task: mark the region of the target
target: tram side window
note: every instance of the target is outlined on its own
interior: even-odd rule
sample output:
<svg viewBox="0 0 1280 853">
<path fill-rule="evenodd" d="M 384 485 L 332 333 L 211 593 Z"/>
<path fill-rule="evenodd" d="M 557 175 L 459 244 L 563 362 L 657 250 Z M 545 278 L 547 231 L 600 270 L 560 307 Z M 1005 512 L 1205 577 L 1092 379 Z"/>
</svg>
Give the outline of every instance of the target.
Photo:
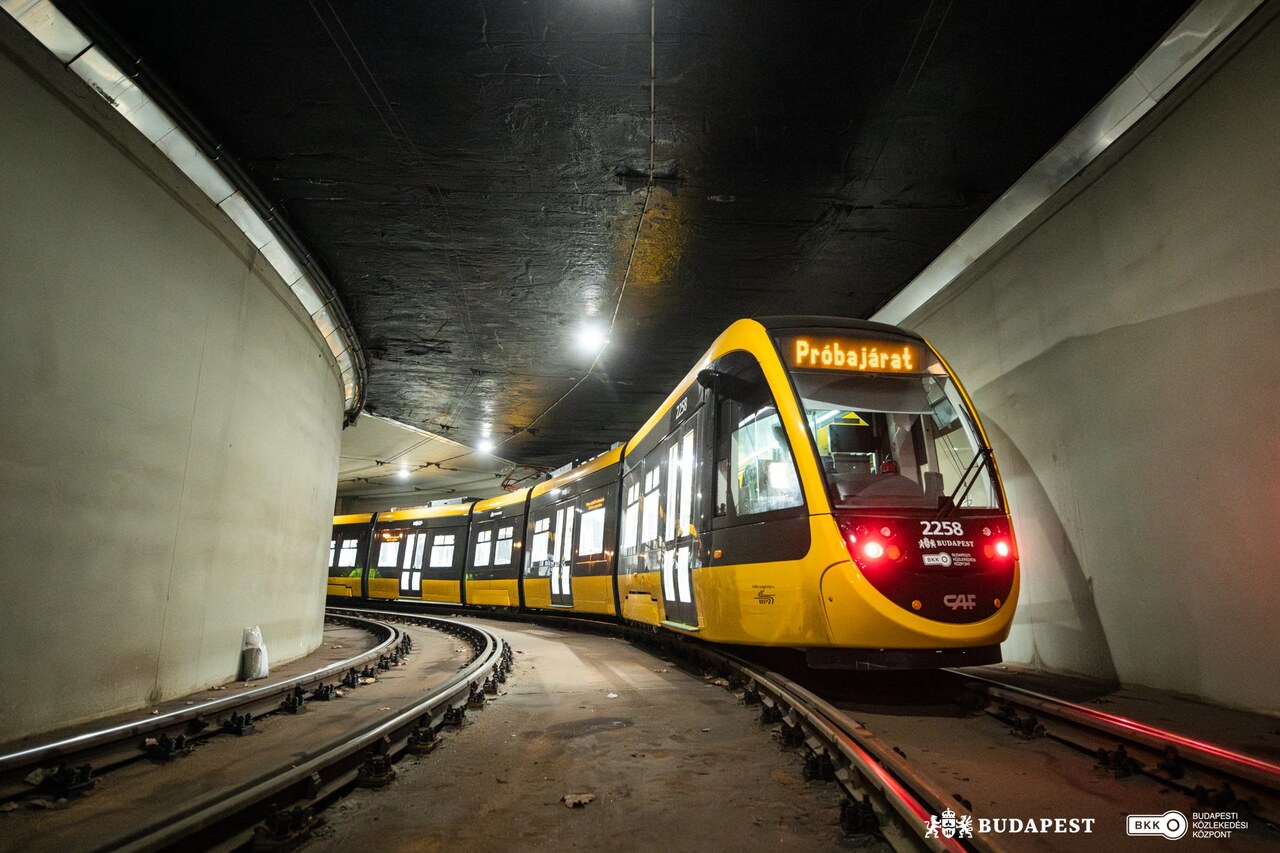
<svg viewBox="0 0 1280 853">
<path fill-rule="evenodd" d="M 661 462 L 650 467 L 646 464 L 646 471 L 644 481 L 644 496 L 642 504 L 641 535 L 641 542 L 646 543 L 652 542 L 658 538 L 659 528 L 660 489 L 662 470 Z"/>
<path fill-rule="evenodd" d="M 380 568 L 397 568 L 400 544 L 400 537 L 394 539 L 381 541 L 380 544 L 377 565 Z"/>
<path fill-rule="evenodd" d="M 452 566 L 454 556 L 455 534 L 437 534 L 432 546 L 429 566 L 433 568 L 446 568 Z"/>
<path fill-rule="evenodd" d="M 338 554 L 338 561 L 337 566 L 340 568 L 348 568 L 355 567 L 357 558 L 358 548 L 358 539 L 343 539 Z"/>
<path fill-rule="evenodd" d="M 695 457 L 696 431 L 691 428 L 685 431 L 681 437 L 674 436 L 667 439 L 670 443 L 666 451 L 669 478 L 666 490 L 664 540 L 670 543 L 681 537 L 693 535 L 694 477 L 697 461 Z"/>
<path fill-rule="evenodd" d="M 638 544 L 637 536 L 639 531 L 640 491 L 641 484 L 637 478 L 626 487 L 624 505 L 622 540 L 620 544 L 622 553 L 627 554 L 634 553 Z M 628 475 L 629 479 L 634 475 Z"/>
<path fill-rule="evenodd" d="M 359 564 L 359 538 L 339 532 L 331 539 L 329 553 L 329 565 L 328 574 L 332 577 L 359 577 L 362 568 Z"/>
<path fill-rule="evenodd" d="M 529 552 L 528 575 L 545 577 L 550 575 L 549 567 L 544 567 L 544 562 L 548 559 L 550 552 L 550 529 L 551 517 L 548 516 L 535 521 L 533 538 Z"/>
<path fill-rule="evenodd" d="M 605 506 L 585 513 L 580 518 L 578 557 L 587 557 L 600 554 L 604 552 Z"/>
<path fill-rule="evenodd" d="M 492 530 L 478 531 L 474 562 L 476 567 L 485 567 L 489 565 L 492 545 Z"/>
<path fill-rule="evenodd" d="M 668 470 L 671 474 L 671 481 L 667 487 L 664 540 L 668 542 L 674 541 L 677 535 L 676 531 L 678 488 L 679 473 L 681 468 L 680 445 L 673 442 L 668 449 Z"/>
<path fill-rule="evenodd" d="M 408 536 L 406 544 L 405 568 L 414 569 L 421 569 L 427 537 L 425 533 L 415 533 Z"/>
<path fill-rule="evenodd" d="M 680 494 L 676 526 L 677 536 L 694 535 L 693 515 L 694 503 L 693 499 L 694 485 L 694 473 L 696 465 L 695 452 L 695 431 L 691 429 L 684 434 L 681 444 L 681 463 L 679 483 Z"/>
<path fill-rule="evenodd" d="M 499 527 L 496 543 L 496 550 L 494 556 L 494 566 L 509 565 L 512 561 L 514 526 Z"/>
<path fill-rule="evenodd" d="M 802 506 L 803 500 L 793 456 L 775 404 L 759 366 L 754 364 L 737 374 L 748 383 L 753 391 L 740 399 L 720 398 L 717 422 L 716 483 L 716 515 L 743 516 Z"/>
</svg>

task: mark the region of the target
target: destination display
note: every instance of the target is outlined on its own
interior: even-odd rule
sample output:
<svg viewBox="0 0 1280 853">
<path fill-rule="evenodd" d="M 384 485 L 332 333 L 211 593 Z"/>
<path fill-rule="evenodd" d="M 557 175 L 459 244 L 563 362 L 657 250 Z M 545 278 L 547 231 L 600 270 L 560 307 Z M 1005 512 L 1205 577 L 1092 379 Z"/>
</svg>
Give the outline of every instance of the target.
<svg viewBox="0 0 1280 853">
<path fill-rule="evenodd" d="M 782 339 L 780 343 L 784 358 L 792 368 L 887 373 L 925 373 L 925 365 L 931 361 L 923 347 L 908 342 L 877 339 L 865 339 L 819 336 L 799 336 Z"/>
</svg>

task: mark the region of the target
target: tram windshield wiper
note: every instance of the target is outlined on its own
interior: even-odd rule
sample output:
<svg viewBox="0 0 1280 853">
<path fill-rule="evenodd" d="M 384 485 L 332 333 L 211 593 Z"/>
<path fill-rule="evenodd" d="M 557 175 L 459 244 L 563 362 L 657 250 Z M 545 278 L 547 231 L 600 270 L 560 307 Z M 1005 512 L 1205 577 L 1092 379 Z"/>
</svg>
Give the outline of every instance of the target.
<svg viewBox="0 0 1280 853">
<path fill-rule="evenodd" d="M 973 487 L 977 482 L 979 477 L 990 463 L 993 451 L 990 447 L 981 447 L 965 469 L 951 494 L 943 502 L 934 520 L 948 516 L 966 500 Z"/>
</svg>

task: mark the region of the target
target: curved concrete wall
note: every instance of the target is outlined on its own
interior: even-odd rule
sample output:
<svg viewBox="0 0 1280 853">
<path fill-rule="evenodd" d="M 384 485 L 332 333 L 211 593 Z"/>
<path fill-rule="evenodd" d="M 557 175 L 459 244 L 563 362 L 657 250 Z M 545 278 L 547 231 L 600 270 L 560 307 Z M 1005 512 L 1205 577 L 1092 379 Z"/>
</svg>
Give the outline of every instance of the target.
<svg viewBox="0 0 1280 853">
<path fill-rule="evenodd" d="M 333 359 L 299 304 L 231 223 L 116 115 L 50 57 L 20 45 L 0 48 L 0 90 L 5 94 L 0 137 L 0 371 L 6 388 L 0 418 L 0 572 L 4 580 L 0 705 L 6 736 L 14 737 L 181 694 L 237 676 L 243 628 L 260 625 L 274 664 L 317 648 L 321 637 L 326 551 L 334 496 L 343 400 Z"/>
<path fill-rule="evenodd" d="M 936 343 L 964 378 L 988 424 L 1015 511 L 1024 575 L 1020 610 L 1005 658 L 1164 688 L 1242 707 L 1280 712 L 1280 651 L 1271 622 L 1280 605 L 1276 568 L 1280 522 L 1280 240 L 1280 23 L 1273 19 L 1105 172 L 1017 245 L 907 321 Z"/>
</svg>

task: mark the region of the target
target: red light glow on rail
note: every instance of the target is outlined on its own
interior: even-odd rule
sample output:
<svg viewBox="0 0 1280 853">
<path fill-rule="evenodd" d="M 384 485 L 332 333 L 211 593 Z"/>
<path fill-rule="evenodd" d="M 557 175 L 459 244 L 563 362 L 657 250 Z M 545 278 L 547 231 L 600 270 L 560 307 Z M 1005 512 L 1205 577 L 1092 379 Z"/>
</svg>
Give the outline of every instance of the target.
<svg viewBox="0 0 1280 853">
<path fill-rule="evenodd" d="M 1154 740 L 1161 749 L 1165 743 L 1172 743 L 1180 749 L 1188 750 L 1264 774 L 1273 779 L 1280 779 L 1280 766 L 1197 739 L 1144 724 L 1131 719 L 1099 711 L 1032 691 L 1020 689 L 1006 690 L 1003 684 L 979 677 L 974 679 L 987 683 L 989 692 L 1017 702 L 1021 696 L 1034 697 L 1039 703 L 1068 709 L 1074 713 L 1095 720 L 1100 726 L 1127 731 L 1144 736 L 1133 738 L 1139 741 Z"/>
</svg>

